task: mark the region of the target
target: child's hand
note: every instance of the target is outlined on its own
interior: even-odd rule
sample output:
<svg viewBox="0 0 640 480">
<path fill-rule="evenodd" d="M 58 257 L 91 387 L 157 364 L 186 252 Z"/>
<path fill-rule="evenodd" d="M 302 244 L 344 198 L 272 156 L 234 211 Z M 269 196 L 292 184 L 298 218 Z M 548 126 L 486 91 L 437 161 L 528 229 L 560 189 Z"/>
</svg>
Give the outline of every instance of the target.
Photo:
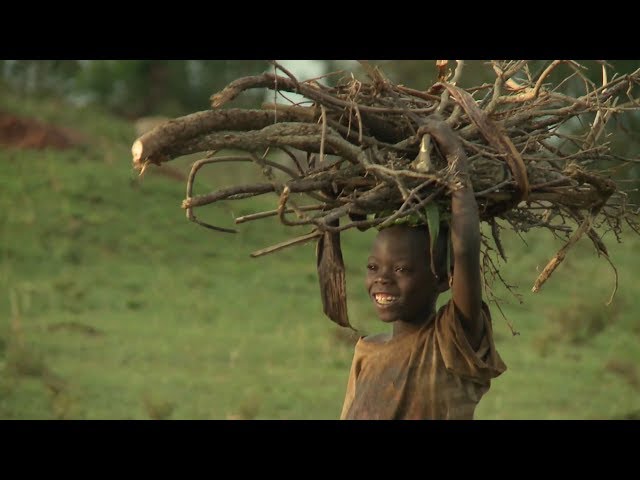
<svg viewBox="0 0 640 480">
<path fill-rule="evenodd" d="M 469 188 L 471 185 L 467 161 L 467 157 L 459 137 L 447 123 L 437 114 L 433 114 L 426 118 L 418 130 L 418 135 L 422 135 L 429 134 L 438 146 L 443 156 L 445 157 L 450 169 L 456 177 L 456 188 Z"/>
<path fill-rule="evenodd" d="M 437 114 L 433 114 L 426 118 L 418 130 L 418 136 L 422 138 L 422 135 L 429 134 L 434 140 L 449 163 L 453 162 L 456 158 L 460 161 L 466 161 L 466 155 L 459 138 L 450 126 Z"/>
</svg>

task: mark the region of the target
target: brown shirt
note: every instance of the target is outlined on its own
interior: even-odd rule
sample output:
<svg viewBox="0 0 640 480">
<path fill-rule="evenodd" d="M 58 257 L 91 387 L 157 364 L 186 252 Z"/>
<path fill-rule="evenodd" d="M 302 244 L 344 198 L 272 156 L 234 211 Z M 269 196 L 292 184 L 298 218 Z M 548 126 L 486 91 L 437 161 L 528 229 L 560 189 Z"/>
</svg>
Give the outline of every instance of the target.
<svg viewBox="0 0 640 480">
<path fill-rule="evenodd" d="M 491 318 L 487 306 L 483 303 L 483 316 L 485 324 L 485 332 L 478 350 L 474 351 L 468 341 L 458 317 L 453 301 L 449 301 L 435 314 L 435 318 L 428 322 L 416 332 L 378 342 L 363 336 L 356 343 L 341 419 L 472 419 L 476 405 L 490 387 L 490 379 L 496 377 L 507 369 L 495 348 L 492 336 Z"/>
</svg>

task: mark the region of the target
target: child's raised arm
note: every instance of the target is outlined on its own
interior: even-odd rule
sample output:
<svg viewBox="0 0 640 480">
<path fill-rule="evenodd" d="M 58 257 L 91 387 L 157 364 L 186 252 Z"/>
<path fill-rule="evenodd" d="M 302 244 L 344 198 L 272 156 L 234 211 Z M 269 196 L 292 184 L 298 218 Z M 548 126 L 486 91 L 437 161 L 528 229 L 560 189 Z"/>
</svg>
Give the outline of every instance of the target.
<svg viewBox="0 0 640 480">
<path fill-rule="evenodd" d="M 461 316 L 462 324 L 470 344 L 474 349 L 478 348 L 484 332 L 484 325 L 482 315 L 482 288 L 480 266 L 480 230 L 478 208 L 468 173 L 467 158 L 459 138 L 443 120 L 433 116 L 427 119 L 419 131 L 430 134 L 459 180 L 459 185 L 451 195 L 451 221 L 450 225 L 454 264 L 452 291 L 452 298 Z"/>
</svg>

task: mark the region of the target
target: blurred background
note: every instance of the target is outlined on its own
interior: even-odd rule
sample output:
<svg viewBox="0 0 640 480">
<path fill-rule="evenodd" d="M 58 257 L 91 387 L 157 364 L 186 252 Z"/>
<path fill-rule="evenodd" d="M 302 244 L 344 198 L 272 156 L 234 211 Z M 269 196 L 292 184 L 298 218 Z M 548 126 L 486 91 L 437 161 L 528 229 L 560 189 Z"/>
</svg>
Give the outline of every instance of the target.
<svg viewBox="0 0 640 480">
<path fill-rule="evenodd" d="M 271 218 L 239 225 L 237 235 L 213 232 L 188 221 L 181 207 L 189 168 L 200 156 L 181 157 L 138 178 L 131 165 L 131 145 L 139 135 L 168 119 L 209 108 L 209 97 L 236 78 L 273 69 L 266 61 L 0 60 L 0 419 L 338 419 L 357 335 L 381 333 L 386 327 L 378 321 L 364 289 L 365 262 L 374 232 L 346 231 L 342 236 L 347 278 L 349 317 L 358 334 L 337 326 L 323 315 L 316 272 L 315 245 L 310 243 L 255 259 L 249 253 L 294 236 L 294 230 Z M 611 234 L 604 238 L 619 275 L 615 300 L 606 305 L 616 285 L 612 267 L 597 255 L 588 238 L 580 241 L 538 293 L 530 293 L 534 280 L 563 243 L 542 230 L 518 236 L 505 229 L 503 239 L 508 260 L 499 270 L 518 296 L 495 284 L 501 308 L 492 307 L 495 341 L 509 370 L 496 380 L 476 411 L 476 419 L 640 419 L 640 289 L 635 272 L 640 266 L 638 235 L 627 229 L 619 243 Z M 196 194 L 261 179 L 260 169 L 254 165 L 221 164 L 204 168 L 195 185 Z M 275 195 L 219 203 L 198 210 L 199 219 L 230 228 L 236 216 L 276 208 Z M 435 61 L 375 61 L 392 81 L 418 89 L 428 88 L 437 78 Z M 280 60 L 301 81 L 336 71 L 364 75 L 354 61 Z M 609 138 L 621 153 L 640 161 L 640 117 L 629 114 Z M 495 76 L 484 61 L 469 61 L 461 79 L 463 88 L 493 81 Z M 258 108 L 264 102 L 297 100 L 258 90 L 244 93 L 229 106 Z M 628 73 L 640 67 L 640 60 L 610 61 L 610 72 Z M 586 77 L 601 84 L 601 63 L 584 60 Z M 623 173 L 624 181 L 637 182 L 640 170 L 631 167 Z M 567 82 L 566 90 L 585 88 L 583 82 Z"/>
</svg>

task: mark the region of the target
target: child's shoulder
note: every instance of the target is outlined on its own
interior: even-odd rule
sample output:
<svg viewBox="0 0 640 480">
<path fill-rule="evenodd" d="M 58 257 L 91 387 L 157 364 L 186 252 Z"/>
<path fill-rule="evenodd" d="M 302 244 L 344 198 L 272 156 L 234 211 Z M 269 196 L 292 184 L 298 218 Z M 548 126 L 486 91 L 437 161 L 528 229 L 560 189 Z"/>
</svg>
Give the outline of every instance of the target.
<svg viewBox="0 0 640 480">
<path fill-rule="evenodd" d="M 376 344 L 384 344 L 388 342 L 391 338 L 391 334 L 387 333 L 379 333 L 381 334 L 371 335 L 360 337 L 360 341 L 365 343 Z"/>
</svg>

